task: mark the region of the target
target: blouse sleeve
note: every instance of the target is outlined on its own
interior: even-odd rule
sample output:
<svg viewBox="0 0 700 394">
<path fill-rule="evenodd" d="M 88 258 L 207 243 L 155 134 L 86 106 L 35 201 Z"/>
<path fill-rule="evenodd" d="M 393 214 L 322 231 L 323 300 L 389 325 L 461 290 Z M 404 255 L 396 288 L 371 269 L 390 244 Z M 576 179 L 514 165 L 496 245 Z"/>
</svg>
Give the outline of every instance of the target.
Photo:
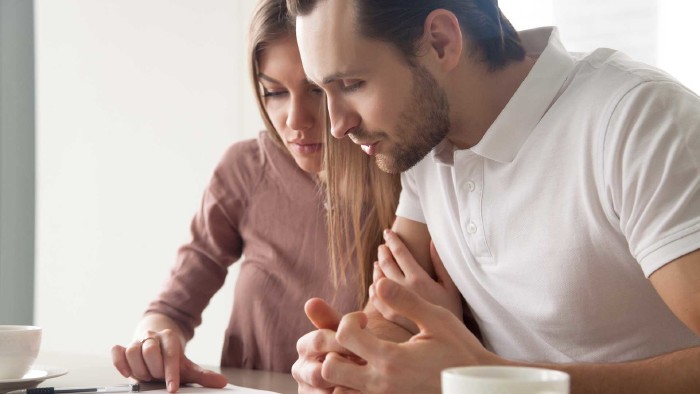
<svg viewBox="0 0 700 394">
<path fill-rule="evenodd" d="M 241 257 L 244 245 L 240 227 L 250 194 L 254 193 L 255 187 L 259 180 L 259 152 L 254 140 L 232 146 L 217 167 L 211 180 L 203 195 L 201 206 L 191 222 L 191 241 L 178 249 L 176 262 L 171 271 L 157 298 L 149 304 L 146 313 L 162 313 L 177 322 L 188 340 L 193 337 L 195 328 L 201 323 L 201 315 L 213 295 L 223 286 L 229 267 Z"/>
</svg>

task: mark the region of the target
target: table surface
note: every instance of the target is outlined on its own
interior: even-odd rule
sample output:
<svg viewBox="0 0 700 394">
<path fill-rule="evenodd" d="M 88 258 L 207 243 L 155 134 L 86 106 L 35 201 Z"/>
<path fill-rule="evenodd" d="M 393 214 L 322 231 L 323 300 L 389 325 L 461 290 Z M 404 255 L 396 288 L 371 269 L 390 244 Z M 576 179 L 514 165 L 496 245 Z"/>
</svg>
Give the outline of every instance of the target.
<svg viewBox="0 0 700 394">
<path fill-rule="evenodd" d="M 80 355 L 76 354 L 50 354 L 40 354 L 35 365 L 56 367 L 68 369 L 69 373 L 63 376 L 44 381 L 39 387 L 45 386 L 64 387 L 89 386 L 106 386 L 126 383 L 126 379 L 122 377 L 112 365 L 109 356 Z M 232 368 L 206 367 L 223 374 L 228 378 L 229 383 L 239 386 L 272 391 L 284 394 L 297 394 L 298 386 L 290 374 Z M 162 384 L 159 388 L 165 387 Z"/>
</svg>

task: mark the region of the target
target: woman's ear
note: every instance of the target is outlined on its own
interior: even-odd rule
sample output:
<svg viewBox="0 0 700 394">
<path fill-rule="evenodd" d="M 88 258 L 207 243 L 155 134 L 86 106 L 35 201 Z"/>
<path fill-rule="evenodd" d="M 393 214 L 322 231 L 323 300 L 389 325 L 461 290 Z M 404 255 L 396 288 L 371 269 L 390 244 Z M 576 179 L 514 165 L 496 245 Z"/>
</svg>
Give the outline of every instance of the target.
<svg viewBox="0 0 700 394">
<path fill-rule="evenodd" d="M 463 50 L 463 38 L 461 28 L 457 17 L 450 11 L 443 9 L 436 9 L 427 16 L 424 25 L 424 33 L 422 39 L 423 48 L 426 55 L 433 55 L 434 60 L 438 62 L 440 68 L 444 71 L 449 71 L 457 66 L 461 58 Z"/>
</svg>

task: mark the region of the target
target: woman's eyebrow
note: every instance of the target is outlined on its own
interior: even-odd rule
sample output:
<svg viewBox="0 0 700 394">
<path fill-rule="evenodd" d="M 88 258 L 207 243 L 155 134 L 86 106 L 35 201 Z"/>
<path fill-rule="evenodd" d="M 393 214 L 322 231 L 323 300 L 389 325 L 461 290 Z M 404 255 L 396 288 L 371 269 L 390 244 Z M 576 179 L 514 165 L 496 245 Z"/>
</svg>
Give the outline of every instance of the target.
<svg viewBox="0 0 700 394">
<path fill-rule="evenodd" d="M 262 73 L 258 73 L 258 78 L 261 79 L 265 80 L 269 82 L 274 83 L 281 84 L 279 81 L 266 75 Z"/>
<path fill-rule="evenodd" d="M 262 73 L 258 73 L 258 78 L 274 84 L 282 85 L 283 84 L 279 81 Z M 307 78 L 302 78 L 301 82 L 318 87 L 316 83 L 311 80 Z"/>
</svg>

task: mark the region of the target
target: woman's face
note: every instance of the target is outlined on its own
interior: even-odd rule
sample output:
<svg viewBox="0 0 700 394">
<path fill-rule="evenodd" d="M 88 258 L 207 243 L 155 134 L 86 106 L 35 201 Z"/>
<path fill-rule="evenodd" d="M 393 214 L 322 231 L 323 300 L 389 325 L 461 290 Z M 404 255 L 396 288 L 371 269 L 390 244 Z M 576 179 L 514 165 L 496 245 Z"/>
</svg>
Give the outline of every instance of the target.
<svg viewBox="0 0 700 394">
<path fill-rule="evenodd" d="M 295 36 L 291 34 L 268 44 L 259 56 L 259 81 L 262 87 L 264 106 L 276 131 L 300 168 L 309 173 L 315 174 L 321 171 L 323 154 L 322 139 L 324 130 L 322 119 L 323 91 L 315 85 L 309 83 L 304 72 L 300 58 Z"/>
</svg>

